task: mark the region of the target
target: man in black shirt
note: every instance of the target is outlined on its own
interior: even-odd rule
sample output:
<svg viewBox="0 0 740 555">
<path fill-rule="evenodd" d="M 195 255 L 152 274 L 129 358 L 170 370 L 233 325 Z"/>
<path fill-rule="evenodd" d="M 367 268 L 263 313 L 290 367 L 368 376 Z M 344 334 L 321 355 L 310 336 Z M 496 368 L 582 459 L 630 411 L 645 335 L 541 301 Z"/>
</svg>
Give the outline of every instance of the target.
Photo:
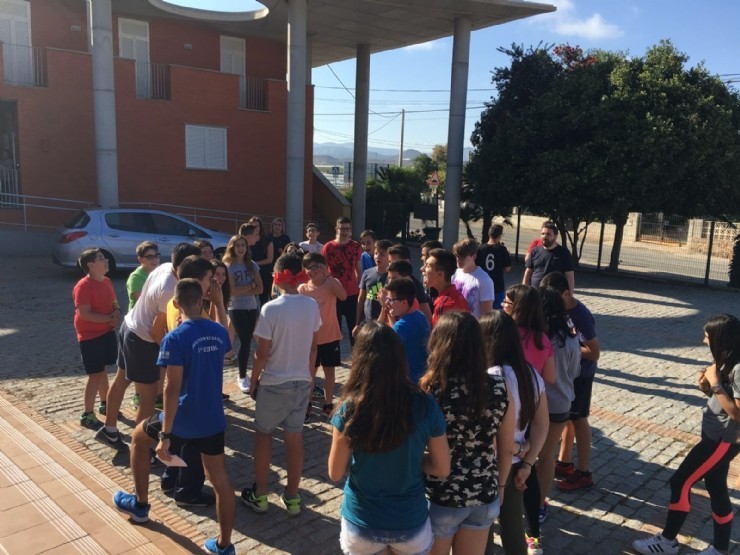
<svg viewBox="0 0 740 555">
<path fill-rule="evenodd" d="M 537 247 L 533 248 L 525 262 L 526 267 L 522 283 L 536 288 L 544 276 L 555 271 L 562 272 L 567 279 L 571 293 L 574 291 L 574 270 L 571 255 L 568 249 L 557 243 L 558 233 L 557 226 L 551 221 L 547 221 L 542 224 L 541 233 L 542 245 Z"/>
</svg>

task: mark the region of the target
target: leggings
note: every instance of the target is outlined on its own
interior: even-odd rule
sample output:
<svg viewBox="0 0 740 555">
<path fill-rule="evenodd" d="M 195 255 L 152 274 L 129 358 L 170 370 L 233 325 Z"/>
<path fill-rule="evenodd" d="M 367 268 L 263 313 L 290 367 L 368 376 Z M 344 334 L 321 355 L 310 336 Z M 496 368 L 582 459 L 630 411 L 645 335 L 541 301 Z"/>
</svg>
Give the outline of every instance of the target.
<svg viewBox="0 0 740 555">
<path fill-rule="evenodd" d="M 701 441 L 689 453 L 670 479 L 671 496 L 667 518 L 663 536 L 669 539 L 675 539 L 690 511 L 690 490 L 695 483 L 703 478 L 710 500 L 714 529 L 714 548 L 723 551 L 729 550 L 733 513 L 727 486 L 727 480 L 730 463 L 740 451 L 740 445 L 714 441 L 703 435 Z"/>
<path fill-rule="evenodd" d="M 230 309 L 229 315 L 239 338 L 240 344 L 238 354 L 238 366 L 240 378 L 245 378 L 250 351 L 251 343 L 259 313 L 258 309 Z"/>
</svg>

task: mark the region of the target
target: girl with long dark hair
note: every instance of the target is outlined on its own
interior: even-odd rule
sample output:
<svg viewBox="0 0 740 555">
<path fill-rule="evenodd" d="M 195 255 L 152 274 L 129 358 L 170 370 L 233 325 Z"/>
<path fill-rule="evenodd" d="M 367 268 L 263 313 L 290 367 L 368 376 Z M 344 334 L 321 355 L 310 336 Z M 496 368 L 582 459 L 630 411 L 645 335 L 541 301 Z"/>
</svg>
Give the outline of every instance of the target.
<svg viewBox="0 0 740 555">
<path fill-rule="evenodd" d="M 515 421 L 513 408 L 507 410 L 510 405 L 503 376 L 489 375 L 480 326 L 473 315 L 462 312 L 451 312 L 441 316 L 431 334 L 428 345 L 429 352 L 428 369 L 420 381 L 420 386 L 437 400 L 447 422 L 447 438 L 452 454 L 452 473 L 444 479 L 431 476 L 426 477 L 426 489 L 430 502 L 430 516 L 435 540 L 431 554 L 448 554 L 451 547 L 453 555 L 480 555 L 484 553 L 489 529 L 499 512 L 501 495 L 508 476 L 512 461 Z"/>
<path fill-rule="evenodd" d="M 519 338 L 519 330 L 513 319 L 502 311 L 497 310 L 481 317 L 481 326 L 490 374 L 503 376 L 512 399 L 515 421 L 512 465 L 500 513 L 501 535 L 505 555 L 526 555 L 541 550 L 533 535 L 532 527 L 539 533 L 537 519 L 538 501 L 534 501 L 534 506 L 527 508 L 530 536 L 526 537 L 522 517 L 524 510 L 523 492 L 529 479 L 535 462 L 545 440 L 548 428 L 548 409 L 543 380 L 525 358 Z M 490 533 L 486 553 L 494 552 Z"/>
<path fill-rule="evenodd" d="M 400 339 L 391 328 L 375 321 L 367 321 L 359 329 L 354 346 L 350 374 L 344 387 L 340 405 L 332 417 L 333 435 L 328 464 L 330 479 L 339 481 L 349 471 L 342 502 L 340 544 L 345 554 L 375 554 L 387 549 L 400 553 L 428 553 L 433 541 L 427 501 L 424 492 L 424 474 L 445 478 L 450 473 L 450 452 L 445 433 L 445 420 L 436 402 L 410 381 L 406 359 Z"/>
<path fill-rule="evenodd" d="M 700 442 L 692 449 L 670 479 L 671 496 L 665 526 L 660 534 L 633 542 L 633 547 L 638 553 L 647 554 L 661 553 L 672 554 L 678 553 L 680 547 L 676 538 L 690 510 L 690 489 L 697 481 L 703 478 L 710 499 L 714 530 L 713 545 L 700 553 L 706 555 L 729 554 L 733 511 L 727 487 L 727 482 L 730 463 L 740 451 L 740 322 L 734 315 L 722 314 L 712 318 L 704 325 L 704 344 L 708 345 L 713 361 L 699 376 L 699 388 L 710 397 L 703 412 Z"/>
</svg>

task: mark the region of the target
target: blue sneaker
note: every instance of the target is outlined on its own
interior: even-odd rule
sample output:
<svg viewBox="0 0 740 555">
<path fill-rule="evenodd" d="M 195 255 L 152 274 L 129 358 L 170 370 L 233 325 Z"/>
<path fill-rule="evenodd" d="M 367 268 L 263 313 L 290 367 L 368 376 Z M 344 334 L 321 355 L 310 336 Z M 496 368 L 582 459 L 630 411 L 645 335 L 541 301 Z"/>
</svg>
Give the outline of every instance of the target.
<svg viewBox="0 0 740 555">
<path fill-rule="evenodd" d="M 136 495 L 127 493 L 123 491 L 117 491 L 113 496 L 113 503 L 119 511 L 129 515 L 131 520 L 137 523 L 144 523 L 149 520 L 148 513 L 149 513 L 150 505 L 139 506 L 137 503 Z"/>
<path fill-rule="evenodd" d="M 544 523 L 548 516 L 549 512 L 549 506 L 547 502 L 545 502 L 543 506 L 539 508 L 538 513 L 538 519 L 540 524 Z"/>
<path fill-rule="evenodd" d="M 210 538 L 205 541 L 204 546 L 205 551 L 209 553 L 221 555 L 235 555 L 236 552 L 233 544 L 229 544 L 226 548 L 219 548 L 216 537 Z"/>
</svg>

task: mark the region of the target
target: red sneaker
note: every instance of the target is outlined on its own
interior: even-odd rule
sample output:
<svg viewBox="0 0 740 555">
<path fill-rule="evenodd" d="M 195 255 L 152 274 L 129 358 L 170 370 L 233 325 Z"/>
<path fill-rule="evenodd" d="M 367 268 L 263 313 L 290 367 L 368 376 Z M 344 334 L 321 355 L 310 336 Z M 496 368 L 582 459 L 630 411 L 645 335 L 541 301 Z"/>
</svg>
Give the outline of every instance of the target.
<svg viewBox="0 0 740 555">
<path fill-rule="evenodd" d="M 574 473 L 575 469 L 573 462 L 567 463 L 557 460 L 555 466 L 555 477 L 559 479 L 564 479 L 570 477 Z"/>
<path fill-rule="evenodd" d="M 590 489 L 593 485 L 593 481 L 591 472 L 583 472 L 577 469 L 571 474 L 571 476 L 559 482 L 558 483 L 558 488 L 564 492 L 572 492 L 584 489 Z"/>
</svg>

